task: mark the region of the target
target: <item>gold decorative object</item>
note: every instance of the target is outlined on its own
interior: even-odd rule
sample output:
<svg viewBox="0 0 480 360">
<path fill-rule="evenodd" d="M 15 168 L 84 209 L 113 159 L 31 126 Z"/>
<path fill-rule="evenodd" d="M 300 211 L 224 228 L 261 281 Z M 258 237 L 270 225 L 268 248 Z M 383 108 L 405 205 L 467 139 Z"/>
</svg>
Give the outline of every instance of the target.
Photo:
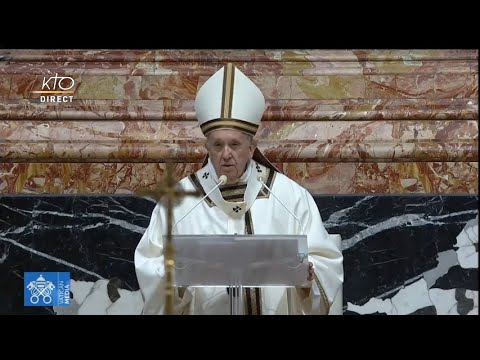
<svg viewBox="0 0 480 360">
<path fill-rule="evenodd" d="M 163 248 L 164 254 L 164 263 L 166 280 L 165 283 L 165 315 L 173 315 L 174 291 L 173 285 L 175 262 L 175 251 L 172 238 L 173 218 L 173 208 L 184 196 L 200 196 L 199 191 L 186 191 L 179 189 L 178 184 L 173 175 L 173 165 L 170 163 L 166 163 L 166 169 L 165 174 L 161 182 L 155 188 L 136 192 L 139 196 L 152 198 L 158 202 L 164 202 L 167 213 L 167 226 L 166 241 Z"/>
</svg>

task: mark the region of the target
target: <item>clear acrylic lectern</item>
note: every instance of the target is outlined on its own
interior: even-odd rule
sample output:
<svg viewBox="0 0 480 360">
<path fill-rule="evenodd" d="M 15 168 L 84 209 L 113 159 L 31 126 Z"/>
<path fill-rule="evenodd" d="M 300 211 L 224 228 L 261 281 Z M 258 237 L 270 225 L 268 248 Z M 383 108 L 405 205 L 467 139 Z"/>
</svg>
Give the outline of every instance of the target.
<svg viewBox="0 0 480 360">
<path fill-rule="evenodd" d="M 308 251 L 306 235 L 172 235 L 176 253 L 174 281 L 175 286 L 180 287 L 192 286 L 196 287 L 215 286 L 224 286 L 229 289 L 230 301 L 230 311 L 232 315 L 239 315 L 243 313 L 243 296 L 235 296 L 235 294 L 243 294 L 243 287 L 260 287 L 273 286 L 296 287 L 305 286 L 308 273 Z"/>
</svg>

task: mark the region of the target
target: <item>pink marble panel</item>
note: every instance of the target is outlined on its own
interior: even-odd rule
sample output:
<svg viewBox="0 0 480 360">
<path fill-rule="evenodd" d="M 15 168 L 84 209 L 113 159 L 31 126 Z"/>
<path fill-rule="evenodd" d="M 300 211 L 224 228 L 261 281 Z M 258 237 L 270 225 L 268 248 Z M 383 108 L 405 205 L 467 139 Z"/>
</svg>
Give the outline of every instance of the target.
<svg viewBox="0 0 480 360">
<path fill-rule="evenodd" d="M 433 141 L 439 142 L 460 141 L 469 141 L 478 138 L 478 122 L 474 120 L 408 120 L 398 121 L 394 120 L 354 121 L 338 120 L 334 121 L 266 121 L 261 124 L 256 136 L 260 140 L 275 141 L 279 140 L 306 141 L 327 141 L 331 143 L 362 142 L 396 142 Z M 72 142 L 81 141 L 93 143 L 120 143 L 124 140 L 130 142 L 147 142 L 184 140 L 197 141 L 204 139 L 197 121 L 186 120 L 172 121 L 115 120 L 95 121 L 86 121 L 72 120 L 66 121 L 44 120 L 2 120 L 0 124 L 0 136 L 7 141 L 14 142 L 28 141 L 33 142 Z"/>
<path fill-rule="evenodd" d="M 478 62 L 474 60 L 417 60 L 413 61 L 370 61 L 360 62 L 364 75 L 379 75 L 402 74 L 416 74 L 420 75 L 433 74 L 473 74 L 478 72 Z M 311 75 L 321 75 L 321 71 L 311 73 Z M 319 63 L 312 63 L 317 67 Z M 310 74 L 304 73 L 305 76 Z"/>
<path fill-rule="evenodd" d="M 142 83 L 139 95 L 139 98 L 146 100 L 181 99 L 187 99 L 194 100 L 197 91 L 198 77 L 181 75 L 174 76 L 172 75 L 168 75 L 164 76 L 142 76 Z"/>
<path fill-rule="evenodd" d="M 372 121 L 268 122 L 258 131 L 259 149 L 273 162 L 311 162 L 402 161 L 475 161 L 478 157 L 478 125 L 476 121 Z M 15 162 L 83 162 L 162 162 L 166 161 L 185 162 L 200 162 L 206 151 L 203 146 L 204 138 L 196 122 L 115 121 L 91 122 L 71 121 L 66 122 L 52 121 L 1 121 L 0 135 L 4 140 L 0 145 L 0 160 Z"/>
<path fill-rule="evenodd" d="M 312 76 L 303 76 L 291 77 L 292 81 L 291 99 L 337 99 L 360 98 L 376 99 L 397 98 L 478 98 L 478 88 L 476 77 L 472 74 L 454 74 L 403 75 L 363 75 L 341 76 L 336 75 Z"/>
<path fill-rule="evenodd" d="M 277 162 L 370 162 L 385 161 L 398 162 L 421 161 L 478 161 L 478 140 L 467 142 L 458 141 L 446 143 L 427 142 L 405 143 L 342 143 L 318 142 L 311 143 L 307 141 L 297 142 L 293 141 L 271 142 L 260 142 L 258 147 L 270 161 Z M 0 159 L 5 162 L 151 162 L 164 161 L 187 162 L 198 162 L 207 154 L 202 142 L 179 141 L 173 143 L 168 141 L 147 143 L 101 143 L 93 144 L 81 141 L 73 142 L 14 143 L 8 142 L 0 143 Z"/>
<path fill-rule="evenodd" d="M 0 99 L 4 99 L 8 98 L 10 91 L 10 87 L 12 75 L 0 75 Z"/>
<path fill-rule="evenodd" d="M 276 163 L 285 174 L 315 194 L 380 194 L 437 193 L 441 194 L 454 193 L 463 193 L 478 194 L 478 162 L 415 162 L 411 163 Z M 107 193 L 111 194 L 134 193 L 144 189 L 152 189 L 164 174 L 165 163 L 0 163 L 0 193 L 47 193 L 70 194 L 92 193 L 96 194 Z M 179 179 L 202 167 L 200 163 L 178 163 L 174 165 L 176 179 Z"/>
<path fill-rule="evenodd" d="M 63 194 L 84 193 L 133 193 L 142 189 L 154 187 L 164 174 L 166 164 L 144 163 L 41 163 L 0 163 L 0 193 L 59 193 Z M 187 174 L 195 171 L 200 168 L 201 164 L 183 164 L 174 164 L 175 176 L 178 180 Z"/>
<path fill-rule="evenodd" d="M 365 77 L 361 75 L 341 76 L 331 75 L 333 76 L 303 76 L 291 77 L 292 81 L 291 89 L 291 99 L 336 99 L 359 98 L 366 98 L 366 91 L 367 81 Z"/>
<path fill-rule="evenodd" d="M 326 60 L 320 61 L 246 62 L 232 61 L 238 68 L 248 76 L 254 78 L 258 76 L 296 76 L 357 75 L 426 74 L 473 74 L 478 72 L 478 62 L 474 60 L 458 60 L 454 61 L 438 60 L 392 61 L 344 61 Z M 104 75 L 113 76 L 117 75 L 144 76 L 178 76 L 208 77 L 223 66 L 225 62 L 220 61 L 204 62 L 171 62 L 167 61 L 155 62 L 152 60 L 140 62 L 99 62 L 95 61 L 83 62 L 20 62 L 0 63 L 0 74 L 17 75 L 52 75 L 56 73 L 63 75 L 85 76 L 90 75 Z"/>
<path fill-rule="evenodd" d="M 411 163 L 299 163 L 283 164 L 283 172 L 288 176 L 296 180 L 312 192 L 318 194 L 370 194 L 435 193 L 463 193 L 478 194 L 478 162 L 413 162 Z"/>
<path fill-rule="evenodd" d="M 456 59 L 461 60 L 475 60 L 478 56 L 478 49 L 464 49 L 390 50 L 386 49 L 376 50 L 325 50 L 319 49 L 257 50 L 244 50 L 240 49 L 230 50 L 217 49 L 207 50 L 178 50 L 174 49 L 160 50 L 58 50 L 14 49 L 0 49 L 0 53 L 5 61 L 44 61 L 48 62 L 55 61 L 65 62 L 80 61 L 99 61 L 110 62 L 133 61 L 159 61 L 166 62 L 170 61 L 177 62 L 185 61 L 194 62 L 212 62 L 239 61 L 252 62 L 267 61 L 284 62 L 288 61 L 307 62 L 334 60 L 341 61 L 389 61 L 440 60 Z"/>
<path fill-rule="evenodd" d="M 390 119 L 402 121 L 412 119 L 478 119 L 478 99 L 377 99 L 303 100 L 267 100 L 267 107 L 262 121 L 279 120 L 285 121 L 298 120 L 306 121 L 313 120 L 355 120 Z M 54 104 L 50 103 L 40 103 L 38 99 L 21 98 L 25 95 L 13 95 L 17 98 L 0 101 L 0 119 L 26 119 L 93 120 L 100 121 L 114 119 L 176 120 L 180 119 L 195 120 L 194 100 L 158 100 L 154 101 L 146 100 L 83 100 L 75 99 L 75 94 L 72 102 Z M 33 88 L 33 84 L 26 88 L 27 83 L 22 88 L 23 93 L 28 94 Z M 133 98 L 128 87 L 124 89 L 125 97 Z"/>
<path fill-rule="evenodd" d="M 114 100 L 118 99 L 127 100 L 132 100 L 139 99 L 139 93 L 141 86 L 141 82 L 142 78 L 137 76 L 111 76 L 103 75 L 101 76 L 73 76 L 76 82 L 74 97 L 76 99 L 99 99 Z"/>
<path fill-rule="evenodd" d="M 478 87 L 475 75 L 469 74 L 429 74 L 425 75 L 398 75 L 366 76 L 367 86 L 366 97 L 369 98 L 433 98 L 437 99 L 442 98 L 450 99 L 451 98 L 478 98 Z"/>
<path fill-rule="evenodd" d="M 227 62 L 232 62 L 256 83 L 266 95 L 267 108 L 258 134 L 260 149 L 289 175 L 316 193 L 478 193 L 478 70 L 478 50 L 219 50 L 32 50 L 0 49 L 0 159 L 4 177 L 0 177 L 0 192 L 95 192 L 118 193 L 135 191 L 142 186 L 152 186 L 163 171 L 165 161 L 175 161 L 177 177 L 197 168 L 206 153 L 202 145 L 203 139 L 195 120 L 194 105 L 195 94 L 207 78 Z M 41 102 L 40 95 L 31 92 L 40 90 L 44 77 L 56 75 L 74 77 L 75 85 L 71 102 L 57 103 Z"/>
</svg>

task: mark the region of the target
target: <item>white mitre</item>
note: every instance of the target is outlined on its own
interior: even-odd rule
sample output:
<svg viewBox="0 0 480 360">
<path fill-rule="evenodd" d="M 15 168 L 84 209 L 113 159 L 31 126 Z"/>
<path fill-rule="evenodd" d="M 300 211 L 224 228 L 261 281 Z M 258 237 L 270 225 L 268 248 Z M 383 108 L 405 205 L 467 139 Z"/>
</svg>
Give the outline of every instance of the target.
<svg viewBox="0 0 480 360">
<path fill-rule="evenodd" d="M 262 93 L 252 80 L 251 80 L 232 64 L 228 63 L 208 79 L 198 91 L 195 102 L 195 111 L 202 131 L 205 136 L 212 131 L 221 128 L 225 128 L 236 129 L 245 132 L 254 136 L 256 133 L 265 110 L 265 99 Z"/>
</svg>

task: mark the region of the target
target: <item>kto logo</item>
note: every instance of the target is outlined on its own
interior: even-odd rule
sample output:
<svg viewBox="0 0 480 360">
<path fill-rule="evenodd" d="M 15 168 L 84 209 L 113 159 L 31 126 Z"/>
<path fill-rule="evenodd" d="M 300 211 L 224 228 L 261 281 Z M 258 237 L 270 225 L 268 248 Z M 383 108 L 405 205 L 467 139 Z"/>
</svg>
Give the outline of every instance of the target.
<svg viewBox="0 0 480 360">
<path fill-rule="evenodd" d="M 59 76 L 56 72 L 55 76 L 51 76 L 50 78 L 44 77 L 42 84 L 42 90 L 38 91 L 33 91 L 33 93 L 46 94 L 52 94 L 50 95 L 40 95 L 40 102 L 72 102 L 73 98 L 73 95 L 63 95 L 66 94 L 74 94 L 74 90 L 72 90 L 75 84 L 75 80 L 70 77 L 65 77 Z"/>
<path fill-rule="evenodd" d="M 24 272 L 24 306 L 70 306 L 70 272 Z"/>
</svg>

